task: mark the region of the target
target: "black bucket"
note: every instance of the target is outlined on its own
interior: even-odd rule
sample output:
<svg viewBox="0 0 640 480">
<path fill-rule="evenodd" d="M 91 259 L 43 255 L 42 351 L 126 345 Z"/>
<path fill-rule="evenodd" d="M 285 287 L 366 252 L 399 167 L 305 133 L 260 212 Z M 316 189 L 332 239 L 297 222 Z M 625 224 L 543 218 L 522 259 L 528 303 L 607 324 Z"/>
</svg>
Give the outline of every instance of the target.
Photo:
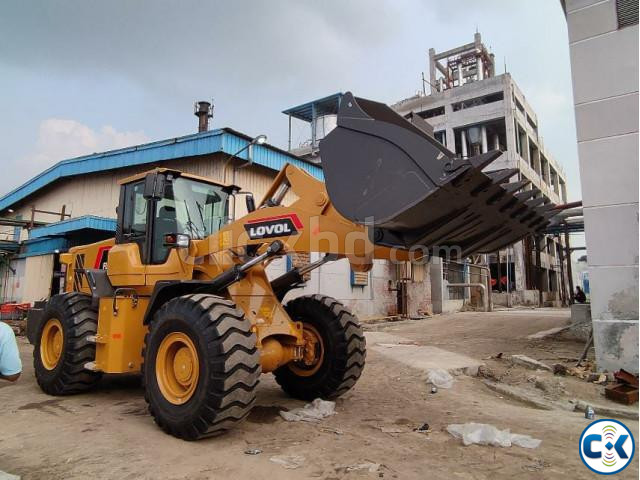
<svg viewBox="0 0 640 480">
<path fill-rule="evenodd" d="M 482 169 L 499 157 L 503 152 L 493 151 L 467 159 L 458 158 L 432 137 L 420 118 L 411 123 L 384 104 L 356 97 L 348 93 L 342 97 L 336 127 L 320 142 L 320 154 L 327 188 L 331 201 L 341 214 L 355 223 L 372 226 L 373 240 L 376 244 L 407 249 L 415 246 L 428 247 L 435 255 L 439 252 L 457 252 L 456 256 L 465 256 L 475 253 L 491 252 L 511 244 L 529 234 L 534 234 L 543 230 L 552 214 L 553 205 L 540 205 L 542 199 L 530 199 L 536 192 L 517 192 L 527 182 L 509 183 L 509 179 L 518 172 L 514 169 L 483 173 Z"/>
</svg>

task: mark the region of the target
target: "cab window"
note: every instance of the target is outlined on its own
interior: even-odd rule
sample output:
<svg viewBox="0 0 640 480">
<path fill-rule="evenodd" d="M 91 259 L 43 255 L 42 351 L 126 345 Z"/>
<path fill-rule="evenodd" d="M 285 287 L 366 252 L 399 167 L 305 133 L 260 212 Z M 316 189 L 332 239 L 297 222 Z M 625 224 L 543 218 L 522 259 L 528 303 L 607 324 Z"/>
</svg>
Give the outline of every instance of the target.
<svg viewBox="0 0 640 480">
<path fill-rule="evenodd" d="M 122 227 L 122 237 L 127 242 L 134 242 L 138 244 L 140 249 L 141 258 L 144 258 L 144 250 L 147 228 L 147 200 L 143 197 L 144 187 L 144 182 L 138 182 L 125 186 L 124 197 L 124 207 Z"/>
<path fill-rule="evenodd" d="M 193 239 L 203 239 L 219 230 L 228 220 L 228 195 L 220 187 L 182 177 L 177 177 L 167 184 L 163 198 L 155 203 L 151 263 L 162 263 L 166 261 L 170 248 L 164 245 L 164 239 L 167 234 L 179 233 L 188 235 Z"/>
</svg>

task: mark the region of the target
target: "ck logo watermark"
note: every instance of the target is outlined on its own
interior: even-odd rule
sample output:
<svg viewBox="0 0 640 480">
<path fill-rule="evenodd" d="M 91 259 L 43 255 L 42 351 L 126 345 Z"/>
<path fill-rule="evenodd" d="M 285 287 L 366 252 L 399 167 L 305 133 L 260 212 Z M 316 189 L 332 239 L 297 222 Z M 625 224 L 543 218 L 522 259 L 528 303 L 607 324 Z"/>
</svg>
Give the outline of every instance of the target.
<svg viewBox="0 0 640 480">
<path fill-rule="evenodd" d="M 587 467 L 596 473 L 608 475 L 620 472 L 632 461 L 635 450 L 635 442 L 632 434 L 624 424 L 618 421 L 609 419 L 601 419 L 590 424 L 583 432 L 580 439 L 579 450 L 581 458 Z"/>
</svg>

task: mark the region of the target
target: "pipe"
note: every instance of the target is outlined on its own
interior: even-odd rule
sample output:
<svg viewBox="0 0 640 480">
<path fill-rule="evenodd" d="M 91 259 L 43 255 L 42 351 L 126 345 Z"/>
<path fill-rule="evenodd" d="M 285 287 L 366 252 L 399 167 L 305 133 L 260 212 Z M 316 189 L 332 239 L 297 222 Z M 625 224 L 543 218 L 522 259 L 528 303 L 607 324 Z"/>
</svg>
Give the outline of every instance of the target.
<svg viewBox="0 0 640 480">
<path fill-rule="evenodd" d="M 468 264 L 471 266 L 480 269 L 486 273 L 479 275 L 484 276 L 486 283 L 486 291 L 490 293 L 492 292 L 491 279 L 491 273 L 490 268 L 487 262 L 485 260 L 486 265 L 478 264 Z M 489 312 L 493 311 L 493 304 L 491 294 L 487 295 L 488 304 L 488 310 Z M 463 263 L 450 260 L 449 259 L 448 263 L 454 263 L 460 265 L 464 265 Z M 500 274 L 500 268 L 498 262 L 498 279 Z M 497 256 L 499 261 L 499 253 Z M 498 285 L 499 287 L 499 280 Z"/>
<path fill-rule="evenodd" d="M 481 137 L 482 153 L 487 153 L 488 151 L 488 143 L 486 126 L 482 125 L 484 126 L 481 126 Z"/>
<path fill-rule="evenodd" d="M 462 130 L 460 133 L 461 144 L 461 148 L 462 158 L 468 158 L 467 144 L 466 137 L 466 131 Z"/>
<path fill-rule="evenodd" d="M 574 202 L 573 202 L 557 205 L 554 208 L 554 210 L 562 210 L 579 207 L 582 207 L 582 201 L 576 201 Z"/>
<path fill-rule="evenodd" d="M 485 312 L 489 311 L 487 294 L 487 290 L 485 285 L 481 283 L 475 283 L 472 282 L 468 283 L 453 283 L 447 284 L 447 288 L 470 287 L 476 287 L 480 288 L 483 302 L 483 307 Z"/>
</svg>

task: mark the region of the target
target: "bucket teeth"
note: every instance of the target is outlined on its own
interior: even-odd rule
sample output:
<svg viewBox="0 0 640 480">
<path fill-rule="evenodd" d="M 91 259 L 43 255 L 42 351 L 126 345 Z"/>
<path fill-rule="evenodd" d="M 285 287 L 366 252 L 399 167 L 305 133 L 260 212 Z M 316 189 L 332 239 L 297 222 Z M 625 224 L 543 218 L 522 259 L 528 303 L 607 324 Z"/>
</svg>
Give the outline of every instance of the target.
<svg viewBox="0 0 640 480">
<path fill-rule="evenodd" d="M 520 180 L 520 181 L 505 183 L 501 184 L 501 185 L 506 191 L 510 193 L 514 193 L 520 190 L 530 183 L 530 180 Z"/>
<path fill-rule="evenodd" d="M 514 194 L 514 195 L 519 201 L 523 202 L 530 199 L 535 197 L 540 191 L 536 188 L 530 190 L 528 190 Z"/>
<path fill-rule="evenodd" d="M 503 152 L 499 150 L 492 150 L 492 151 L 469 158 L 469 162 L 470 162 L 472 166 L 479 170 L 482 170 L 489 165 L 499 157 L 501 156 Z"/>
<path fill-rule="evenodd" d="M 492 180 L 494 184 L 501 184 L 506 182 L 512 177 L 518 173 L 518 169 L 513 168 L 511 169 L 504 169 L 486 173 Z"/>
<path fill-rule="evenodd" d="M 524 202 L 525 204 L 528 208 L 532 208 L 541 205 L 545 202 L 545 200 L 542 196 L 538 198 L 533 198 Z"/>
<path fill-rule="evenodd" d="M 546 212 L 551 211 L 556 207 L 553 203 L 548 203 L 541 206 L 537 207 L 536 208 L 536 212 L 538 215 L 542 215 Z"/>
</svg>

